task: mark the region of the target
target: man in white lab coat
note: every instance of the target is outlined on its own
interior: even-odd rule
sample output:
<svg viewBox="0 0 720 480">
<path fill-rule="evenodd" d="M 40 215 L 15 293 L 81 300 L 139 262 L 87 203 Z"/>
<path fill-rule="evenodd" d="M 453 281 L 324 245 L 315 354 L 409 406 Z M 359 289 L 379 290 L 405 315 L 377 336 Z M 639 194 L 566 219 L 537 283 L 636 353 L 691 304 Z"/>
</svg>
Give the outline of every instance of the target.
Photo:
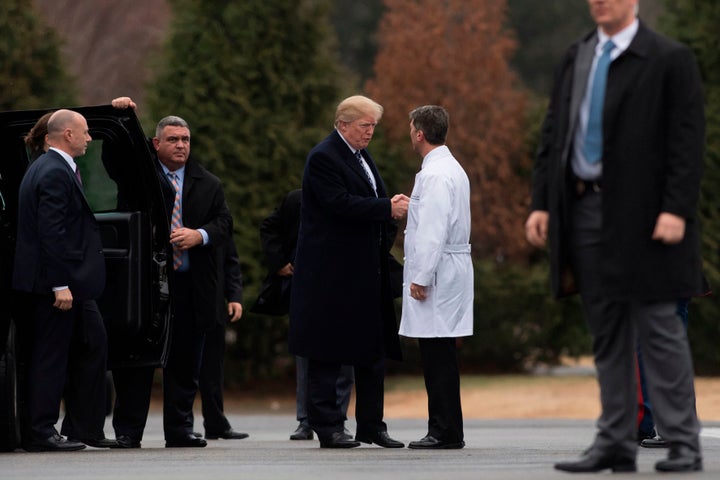
<svg viewBox="0 0 720 480">
<path fill-rule="evenodd" d="M 423 157 L 421 171 L 417 174 L 409 206 L 407 227 L 404 246 L 405 252 L 403 304 L 399 335 L 418 339 L 428 399 L 428 434 L 419 441 L 410 442 L 409 448 L 426 449 L 455 449 L 464 447 L 464 440 L 459 377 L 456 350 L 456 338 L 473 335 L 473 269 L 470 253 L 470 193 L 468 176 L 445 144 L 449 120 L 447 111 L 439 106 L 421 106 L 410 112 L 410 133 L 413 149 Z"/>
</svg>

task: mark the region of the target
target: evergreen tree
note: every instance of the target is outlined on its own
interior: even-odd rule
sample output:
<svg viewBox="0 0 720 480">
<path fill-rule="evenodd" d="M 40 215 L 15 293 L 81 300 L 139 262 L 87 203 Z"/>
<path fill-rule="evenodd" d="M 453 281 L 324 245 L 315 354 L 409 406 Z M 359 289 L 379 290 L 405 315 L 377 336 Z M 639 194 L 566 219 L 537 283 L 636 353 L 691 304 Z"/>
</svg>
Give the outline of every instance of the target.
<svg viewBox="0 0 720 480">
<path fill-rule="evenodd" d="M 334 26 L 339 43 L 339 50 L 340 58 L 343 64 L 358 75 L 361 83 L 370 78 L 372 74 L 373 62 L 377 52 L 376 30 L 383 11 L 383 0 L 365 0 L 361 2 L 354 0 L 333 0 L 334 7 L 331 19 Z"/>
<path fill-rule="evenodd" d="M 688 0 L 680 2 L 669 0 L 665 2 L 666 14 L 660 21 L 661 28 L 670 36 L 690 46 L 696 54 L 703 79 L 706 102 L 706 150 L 704 175 L 701 189 L 700 218 L 703 231 L 702 240 L 703 244 L 704 272 L 708 281 L 716 296 L 720 285 L 720 193 L 720 56 L 718 52 L 720 45 L 720 3 L 715 0 Z M 720 306 L 714 297 L 693 302 L 689 330 L 696 366 L 701 371 L 717 371 L 720 364 L 720 351 L 717 347 L 717 339 L 720 335 L 720 325 L 717 320 L 720 316 Z"/>
<path fill-rule="evenodd" d="M 549 94 L 555 65 L 559 62 L 563 53 L 571 43 L 596 26 L 589 15 L 587 2 L 575 0 L 508 0 L 509 9 L 509 23 L 516 33 L 519 45 L 512 62 L 526 85 L 537 93 L 545 96 Z"/>
<path fill-rule="evenodd" d="M 223 181 L 228 204 L 234 216 L 234 235 L 243 269 L 246 314 L 254 300 L 260 283 L 265 274 L 258 231 L 261 222 L 290 190 L 300 187 L 305 158 L 310 149 L 332 129 L 335 106 L 341 95 L 341 83 L 347 79 L 330 53 L 334 43 L 328 18 L 331 3 L 327 0 L 246 0 L 242 2 L 228 2 L 224 0 L 169 0 L 174 14 L 160 69 L 148 101 L 155 121 L 169 114 L 182 116 L 190 124 L 192 135 L 192 156 Z M 239 346 L 242 355 L 252 352 L 251 376 L 268 373 L 263 369 L 271 366 L 279 351 L 286 352 L 286 324 L 275 319 L 259 319 L 252 322 L 237 322 Z"/>
<path fill-rule="evenodd" d="M 63 66 L 59 49 L 61 43 L 56 33 L 43 22 L 34 9 L 32 0 L 3 0 L 3 5 L 0 9 L 0 82 L 0 110 L 29 109 L 72 105 L 74 96 L 74 85 Z"/>
</svg>

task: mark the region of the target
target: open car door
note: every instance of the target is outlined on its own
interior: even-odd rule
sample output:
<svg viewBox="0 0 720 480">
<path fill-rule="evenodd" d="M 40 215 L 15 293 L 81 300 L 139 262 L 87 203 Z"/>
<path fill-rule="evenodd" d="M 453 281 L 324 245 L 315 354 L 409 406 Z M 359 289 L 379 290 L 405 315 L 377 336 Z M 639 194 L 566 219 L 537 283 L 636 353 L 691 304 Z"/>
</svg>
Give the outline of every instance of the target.
<svg viewBox="0 0 720 480">
<path fill-rule="evenodd" d="M 83 174 L 83 189 L 100 227 L 107 272 L 106 285 L 98 304 L 107 328 L 109 345 L 109 369 L 165 364 L 169 346 L 170 312 L 170 295 L 167 273 L 169 253 L 169 223 L 152 153 L 133 110 L 117 110 L 111 106 L 72 108 L 86 117 L 92 139 L 85 155 L 76 159 Z M 29 325 L 30 310 L 23 300 L 24 296 L 12 291 L 11 284 L 17 216 L 17 202 L 19 186 L 31 158 L 22 138 L 47 110 L 0 112 L 0 301 L 3 306 L 0 310 L 0 449 L 12 449 L 16 447 L 18 409 L 23 411 L 24 371 L 29 345 L 28 339 L 23 337 L 24 326 Z"/>
</svg>

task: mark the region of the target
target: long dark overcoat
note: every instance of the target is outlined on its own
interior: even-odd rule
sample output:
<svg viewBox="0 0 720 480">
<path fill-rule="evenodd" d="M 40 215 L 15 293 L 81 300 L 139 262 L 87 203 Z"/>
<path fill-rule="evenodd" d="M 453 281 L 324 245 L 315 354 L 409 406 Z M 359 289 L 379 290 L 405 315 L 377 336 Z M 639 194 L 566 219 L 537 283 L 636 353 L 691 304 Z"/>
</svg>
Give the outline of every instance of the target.
<svg viewBox="0 0 720 480">
<path fill-rule="evenodd" d="M 312 359 L 350 363 L 366 362 L 384 357 L 400 359 L 401 355 L 390 285 L 389 266 L 390 260 L 388 230 L 391 220 L 391 204 L 380 176 L 368 152 L 361 151 L 375 177 L 378 193 L 376 197 L 360 164 L 338 133 L 335 131 L 309 152 L 305 167 L 302 188 L 301 221 L 294 270 L 290 310 L 289 347 L 293 354 Z"/>
<path fill-rule="evenodd" d="M 201 331 L 205 331 L 213 327 L 220 317 L 224 319 L 227 315 L 225 307 L 223 273 L 224 249 L 232 234 L 232 217 L 227 205 L 220 180 L 190 157 L 186 164 L 183 186 L 182 217 L 183 226 L 194 229 L 203 229 L 208 233 L 209 241 L 208 245 L 199 245 L 188 250 L 192 272 L 193 295 L 192 302 L 196 327 Z M 174 200 L 174 190 L 157 162 L 157 168 L 166 203 L 165 207 L 170 219 Z M 172 272 L 169 280 L 173 281 Z"/>
<path fill-rule="evenodd" d="M 629 47 L 610 66 L 603 117 L 603 203 L 602 208 L 604 261 L 601 275 L 608 296 L 621 300 L 670 300 L 704 293 L 702 278 L 697 207 L 704 152 L 704 124 L 703 97 L 698 69 L 690 49 L 648 30 L 641 22 L 637 33 Z M 532 210 L 545 210 L 550 212 L 549 240 L 551 255 L 553 292 L 558 296 L 574 293 L 574 283 L 568 265 L 568 202 L 574 187 L 569 159 L 572 131 L 577 115 L 571 108 L 576 57 L 583 43 L 598 41 L 594 30 L 571 47 L 565 55 L 558 69 L 545 122 L 533 178 Z M 686 236 L 679 245 L 665 245 L 650 238 L 660 212 L 670 212 L 686 219 Z"/>
</svg>

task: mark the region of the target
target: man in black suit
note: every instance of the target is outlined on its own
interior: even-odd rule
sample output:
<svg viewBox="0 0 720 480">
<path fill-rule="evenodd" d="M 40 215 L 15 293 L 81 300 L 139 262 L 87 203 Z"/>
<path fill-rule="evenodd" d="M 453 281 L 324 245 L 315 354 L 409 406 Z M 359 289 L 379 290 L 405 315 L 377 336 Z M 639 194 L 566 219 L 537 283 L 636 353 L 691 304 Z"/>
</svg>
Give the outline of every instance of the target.
<svg viewBox="0 0 720 480">
<path fill-rule="evenodd" d="M 247 433 L 234 431 L 224 413 L 223 389 L 224 385 L 224 358 L 226 341 L 225 337 L 227 322 L 237 322 L 241 317 L 243 312 L 242 301 L 242 275 L 238 255 L 234 242 L 230 236 L 224 248 L 220 250 L 223 268 L 223 283 L 225 299 L 227 303 L 227 314 L 221 312 L 212 326 L 206 333 L 205 344 L 203 349 L 199 382 L 199 387 L 202 403 L 203 422 L 206 439 L 243 439 L 249 437 Z"/>
<path fill-rule="evenodd" d="M 289 346 L 292 354 L 308 358 L 309 395 L 308 408 L 309 423 L 318 436 L 321 448 L 353 448 L 363 443 L 374 443 L 383 447 L 400 448 L 405 445 L 389 437 L 383 418 L 385 358 L 401 359 L 390 281 L 390 261 L 388 229 L 392 220 L 405 217 L 409 199 L 403 195 L 387 198 L 385 187 L 367 148 L 383 111 L 382 106 L 364 96 L 353 96 L 342 101 L 336 110 L 335 131 L 311 150 L 306 161 L 302 187 L 301 218 L 291 291 Z M 356 411 L 357 429 L 354 442 L 343 433 L 343 415 L 336 398 L 337 379 L 343 364 L 354 366 L 356 386 Z"/>
<path fill-rule="evenodd" d="M 219 276 L 222 272 L 222 249 L 232 232 L 232 220 L 219 179 L 190 158 L 190 129 L 184 120 L 175 116 L 168 116 L 159 121 L 152 143 L 157 155 L 157 169 L 166 202 L 167 213 L 172 222 L 169 244 L 169 261 L 172 265 L 171 276 L 173 320 L 170 349 L 163 373 L 163 422 L 166 447 L 206 447 L 206 441 L 193 435 L 192 407 L 198 388 L 198 381 L 205 335 L 224 309 L 222 282 Z M 113 373 L 117 393 L 113 421 L 118 443 L 125 448 L 139 448 L 148 414 L 154 368 L 117 368 Z M 119 108 L 135 107 L 128 97 L 113 100 L 113 105 Z"/>
<path fill-rule="evenodd" d="M 24 448 L 29 451 L 66 451 L 84 449 L 86 444 L 99 447 L 113 446 L 114 442 L 104 439 L 105 378 L 107 355 L 107 338 L 105 328 L 95 300 L 102 293 L 105 283 L 105 265 L 98 225 L 84 195 L 79 171 L 73 158 L 83 155 L 91 138 L 85 118 L 77 112 L 59 109 L 48 119 L 47 150 L 28 169 L 20 186 L 17 241 L 13 279 L 13 288 L 29 294 L 28 304 L 33 307 L 32 343 L 28 379 L 29 438 L 24 439 Z M 53 428 L 59 417 L 60 402 L 67 384 L 67 393 L 65 399 L 68 407 L 64 425 L 78 441 L 65 439 Z"/>
<path fill-rule="evenodd" d="M 668 458 L 654 465 L 658 471 L 693 471 L 702 469 L 699 435 L 700 426 L 696 415 L 692 360 L 686 333 L 677 311 L 678 299 L 703 294 L 697 206 L 703 160 L 704 138 L 703 97 L 699 70 L 690 49 L 650 30 L 636 18 L 638 0 L 589 0 L 590 11 L 599 27 L 571 47 L 558 67 L 533 176 L 532 211 L 526 223 L 526 236 L 533 245 L 543 246 L 549 237 L 553 288 L 557 297 L 579 291 L 592 338 L 601 396 L 602 411 L 594 444 L 576 461 L 555 464 L 556 469 L 572 472 L 636 470 L 637 451 L 635 350 L 637 334 L 641 345 L 656 421 L 670 447 Z"/>
</svg>

